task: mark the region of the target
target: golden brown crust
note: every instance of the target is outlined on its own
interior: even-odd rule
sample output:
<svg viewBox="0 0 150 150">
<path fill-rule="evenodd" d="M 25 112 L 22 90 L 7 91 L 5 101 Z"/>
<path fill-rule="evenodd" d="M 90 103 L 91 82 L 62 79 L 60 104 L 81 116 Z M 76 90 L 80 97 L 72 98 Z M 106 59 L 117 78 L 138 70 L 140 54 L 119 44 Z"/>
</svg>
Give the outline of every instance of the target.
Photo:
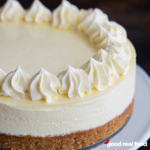
<svg viewBox="0 0 150 150">
<path fill-rule="evenodd" d="M 125 123 L 127 119 L 130 115 L 133 109 L 134 101 L 133 99 L 132 102 L 121 115 L 118 116 L 114 119 L 110 121 L 106 124 L 102 126 L 92 129 L 85 131 L 81 131 L 69 134 L 69 135 L 62 136 L 48 137 L 42 138 L 42 137 L 22 136 L 13 136 L 4 134 L 0 134 L 0 147 L 7 148 L 11 148 L 11 150 L 69 150 L 76 149 L 90 145 L 99 141 L 107 137 L 113 133 L 118 129 Z"/>
</svg>

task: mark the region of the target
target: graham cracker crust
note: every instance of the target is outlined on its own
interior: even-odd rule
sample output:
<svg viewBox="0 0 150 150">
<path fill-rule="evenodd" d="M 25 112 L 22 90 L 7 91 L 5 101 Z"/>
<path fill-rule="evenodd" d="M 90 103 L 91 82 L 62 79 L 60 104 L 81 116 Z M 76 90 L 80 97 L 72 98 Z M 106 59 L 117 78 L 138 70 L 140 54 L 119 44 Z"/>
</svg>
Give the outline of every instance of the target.
<svg viewBox="0 0 150 150">
<path fill-rule="evenodd" d="M 130 115 L 133 109 L 134 102 L 134 98 L 132 101 L 132 102 L 121 115 L 118 116 L 114 119 L 110 121 L 106 124 L 102 126 L 92 129 L 85 131 L 81 131 L 69 134 L 69 135 L 62 136 L 48 137 L 41 137 L 23 136 L 15 136 L 3 134 L 0 134 L 0 147 L 13 150 L 69 150 L 81 148 L 95 143 L 107 137 L 113 133 L 121 127 L 126 121 Z"/>
</svg>

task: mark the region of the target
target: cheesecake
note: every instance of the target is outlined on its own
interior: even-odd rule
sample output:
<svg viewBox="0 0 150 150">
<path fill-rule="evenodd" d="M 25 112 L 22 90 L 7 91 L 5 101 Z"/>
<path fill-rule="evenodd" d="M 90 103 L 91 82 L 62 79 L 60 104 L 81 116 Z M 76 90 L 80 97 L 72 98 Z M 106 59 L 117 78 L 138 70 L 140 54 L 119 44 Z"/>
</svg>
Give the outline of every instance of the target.
<svg viewBox="0 0 150 150">
<path fill-rule="evenodd" d="M 8 0 L 0 9 L 0 103 L 0 147 L 18 150 L 22 149 L 35 150 L 72 150 L 88 146 L 108 137 L 121 127 L 127 120 L 133 110 L 134 102 L 135 83 L 136 71 L 136 53 L 134 47 L 127 37 L 126 30 L 120 25 L 114 21 L 110 21 L 107 15 L 101 9 L 80 9 L 76 6 L 65 0 L 55 9 L 52 11 L 45 6 L 38 0 L 33 1 L 32 5 L 26 11 L 17 0 Z"/>
</svg>

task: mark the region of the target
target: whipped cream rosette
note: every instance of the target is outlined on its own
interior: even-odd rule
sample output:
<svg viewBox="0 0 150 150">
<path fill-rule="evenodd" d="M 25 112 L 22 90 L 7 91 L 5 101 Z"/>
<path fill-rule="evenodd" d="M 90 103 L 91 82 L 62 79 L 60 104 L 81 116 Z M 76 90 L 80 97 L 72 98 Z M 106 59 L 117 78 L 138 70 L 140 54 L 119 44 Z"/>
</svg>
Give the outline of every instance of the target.
<svg viewBox="0 0 150 150">
<path fill-rule="evenodd" d="M 111 68 L 109 66 L 102 62 L 99 62 L 95 60 L 92 57 L 89 62 L 90 63 L 85 63 L 87 64 L 80 68 L 84 68 L 85 71 L 88 75 L 90 80 L 91 86 L 92 88 L 96 88 L 97 90 L 102 91 L 107 88 L 107 86 L 112 84 L 112 80 L 111 76 L 112 72 Z"/>
<path fill-rule="evenodd" d="M 7 1 L 3 7 L 1 8 L 0 9 L 0 20 L 3 21 L 15 21 L 21 19 L 25 18 L 24 17 L 24 14 L 25 12 L 23 8 L 17 0 L 7 0 Z"/>
<path fill-rule="evenodd" d="M 59 81 L 57 77 L 54 75 L 48 72 L 42 68 L 41 71 L 34 75 L 31 80 L 30 85 L 30 95 L 32 100 L 35 100 L 44 99 L 48 102 L 51 102 L 52 98 L 53 97 L 57 97 L 58 95 L 57 89 L 61 86 Z"/>
<path fill-rule="evenodd" d="M 25 97 L 25 91 L 28 91 L 28 86 L 30 79 L 30 77 L 24 70 L 23 71 L 19 65 L 16 70 L 11 72 L 7 74 L 3 80 L 1 87 L 1 90 L 0 95 L 10 96 L 13 99 L 17 100 L 22 98 Z"/>
<path fill-rule="evenodd" d="M 79 23 L 80 19 L 80 14 L 79 10 L 76 6 L 65 0 L 63 0 L 60 6 L 59 6 L 53 11 L 52 16 L 52 25 L 56 27 L 63 28 L 76 28 L 78 23 Z"/>
<path fill-rule="evenodd" d="M 62 85 L 60 89 L 59 88 L 59 93 L 62 94 L 68 94 L 68 96 L 72 99 L 80 97 L 83 97 L 85 93 L 86 92 L 90 93 L 90 81 L 86 73 L 81 69 L 76 69 L 70 66 L 68 66 L 68 70 L 63 72 L 58 75 L 59 80 Z"/>
<path fill-rule="evenodd" d="M 25 15 L 25 20 L 28 22 L 33 22 L 38 23 L 45 22 L 49 22 L 51 18 L 51 11 L 47 8 L 38 0 L 34 0 L 31 6 L 27 11 Z"/>
</svg>

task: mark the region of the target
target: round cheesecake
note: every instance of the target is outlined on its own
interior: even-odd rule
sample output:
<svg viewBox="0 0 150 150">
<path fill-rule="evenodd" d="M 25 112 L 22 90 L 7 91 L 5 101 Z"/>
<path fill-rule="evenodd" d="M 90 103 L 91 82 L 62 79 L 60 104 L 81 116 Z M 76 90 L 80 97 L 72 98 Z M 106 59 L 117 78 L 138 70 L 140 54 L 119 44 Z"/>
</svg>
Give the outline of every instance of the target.
<svg viewBox="0 0 150 150">
<path fill-rule="evenodd" d="M 109 136 L 121 127 L 126 121 L 133 110 L 136 72 L 136 55 L 135 50 L 132 44 L 127 38 L 126 32 L 124 28 L 115 22 L 109 21 L 108 16 L 99 9 L 80 10 L 74 5 L 65 0 L 52 12 L 39 1 L 35 0 L 28 10 L 24 10 L 17 0 L 9 0 L 0 10 L 0 41 L 1 39 L 0 61 L 0 147 L 13 149 L 46 150 L 68 150 L 81 148 L 95 143 Z"/>
</svg>

